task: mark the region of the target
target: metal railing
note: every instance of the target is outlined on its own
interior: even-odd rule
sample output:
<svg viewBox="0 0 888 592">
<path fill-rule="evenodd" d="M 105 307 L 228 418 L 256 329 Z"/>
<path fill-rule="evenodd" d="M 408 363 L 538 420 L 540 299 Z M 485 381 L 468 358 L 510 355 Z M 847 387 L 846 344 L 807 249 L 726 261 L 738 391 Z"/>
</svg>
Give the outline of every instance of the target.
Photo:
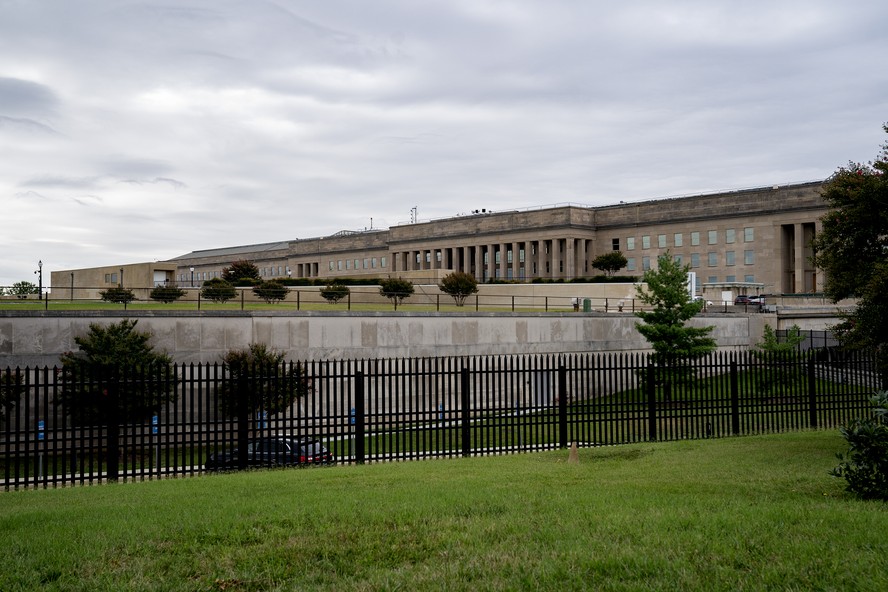
<svg viewBox="0 0 888 592">
<path fill-rule="evenodd" d="M 0 370 L 3 417 L 0 421 L 0 477 L 6 489 L 59 486 L 121 480 L 139 480 L 203 473 L 209 456 L 245 447 L 252 438 L 285 436 L 320 440 L 342 464 L 507 453 L 562 448 L 574 442 L 581 446 L 602 446 L 656 440 L 692 439 L 815 428 L 832 428 L 868 412 L 870 395 L 884 384 L 866 357 L 852 353 L 826 363 L 811 355 L 768 356 L 749 352 L 722 352 L 671 367 L 656 366 L 643 354 L 583 354 L 319 361 L 301 362 L 309 392 L 272 414 L 264 404 L 287 377 L 279 368 L 263 369 L 235 385 L 225 365 L 176 365 L 173 372 L 102 372 L 73 378 L 57 367 Z M 224 400 L 236 392 L 237 404 Z"/>
</svg>

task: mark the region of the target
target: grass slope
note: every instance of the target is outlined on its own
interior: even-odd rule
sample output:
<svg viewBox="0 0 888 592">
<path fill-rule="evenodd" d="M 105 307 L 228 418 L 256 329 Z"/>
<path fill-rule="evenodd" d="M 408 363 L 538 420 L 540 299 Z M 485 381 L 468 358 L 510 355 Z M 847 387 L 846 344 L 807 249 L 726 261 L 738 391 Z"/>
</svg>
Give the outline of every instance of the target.
<svg viewBox="0 0 888 592">
<path fill-rule="evenodd" d="M 396 590 L 887 590 L 888 505 L 854 500 L 843 492 L 844 483 L 827 475 L 844 443 L 835 432 L 805 432 L 770 436 L 650 444 L 580 450 L 580 464 L 569 464 L 566 451 L 510 456 L 231 474 L 186 479 L 0 494 L 0 590 Z"/>
</svg>

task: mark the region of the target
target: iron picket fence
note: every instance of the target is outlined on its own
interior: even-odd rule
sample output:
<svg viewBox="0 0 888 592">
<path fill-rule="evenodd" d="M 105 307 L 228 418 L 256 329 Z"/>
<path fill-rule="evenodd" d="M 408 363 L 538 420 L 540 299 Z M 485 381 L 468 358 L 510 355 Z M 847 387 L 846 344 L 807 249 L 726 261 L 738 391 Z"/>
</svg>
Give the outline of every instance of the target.
<svg viewBox="0 0 888 592">
<path fill-rule="evenodd" d="M 236 378 L 221 364 L 182 364 L 167 372 L 152 368 L 123 371 L 102 367 L 87 376 L 70 376 L 60 368 L 8 368 L 0 371 L 0 474 L 5 490 L 178 477 L 206 472 L 208 457 L 236 449 L 241 452 L 252 439 L 282 435 L 321 441 L 341 464 L 503 454 L 579 446 L 588 447 L 662 440 L 692 439 L 834 427 L 870 412 L 869 397 L 886 385 L 867 356 L 851 353 L 823 356 L 811 351 L 777 355 L 735 350 L 671 365 L 654 364 L 650 355 L 634 353 L 537 355 L 355 360 L 317 360 L 290 362 L 283 367 L 255 368 L 249 375 Z M 304 395 L 293 401 L 279 401 L 283 381 L 292 380 L 294 364 L 307 384 Z"/>
</svg>

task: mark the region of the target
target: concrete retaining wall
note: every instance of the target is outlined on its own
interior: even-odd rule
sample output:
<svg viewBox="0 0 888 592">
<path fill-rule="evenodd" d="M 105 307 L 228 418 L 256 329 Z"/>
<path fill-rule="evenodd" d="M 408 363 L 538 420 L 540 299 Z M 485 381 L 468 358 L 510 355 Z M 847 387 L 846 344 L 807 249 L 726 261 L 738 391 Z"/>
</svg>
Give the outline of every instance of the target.
<svg viewBox="0 0 888 592">
<path fill-rule="evenodd" d="M 8 312 L 0 315 L 0 368 L 11 366 L 56 365 L 62 352 L 77 349 L 74 337 L 86 334 L 91 323 L 110 324 L 125 318 L 138 319 L 138 330 L 152 332 L 154 346 L 170 353 L 177 363 L 217 362 L 228 349 L 245 347 L 252 342 L 263 342 L 286 352 L 291 359 L 340 359 L 540 353 L 643 351 L 649 349 L 647 343 L 635 329 L 636 317 L 623 313 L 479 313 L 451 314 L 426 313 L 246 312 L 196 312 L 181 311 L 112 313 L 105 311 L 75 312 Z M 692 324 L 715 326 L 713 336 L 721 349 L 745 348 L 759 339 L 766 315 L 699 315 Z"/>
</svg>

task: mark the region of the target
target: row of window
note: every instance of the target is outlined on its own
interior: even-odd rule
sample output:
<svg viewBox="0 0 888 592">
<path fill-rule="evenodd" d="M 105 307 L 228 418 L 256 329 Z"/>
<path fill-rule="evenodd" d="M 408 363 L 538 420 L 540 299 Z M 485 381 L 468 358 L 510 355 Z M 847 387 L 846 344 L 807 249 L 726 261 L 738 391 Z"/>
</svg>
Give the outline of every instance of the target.
<svg viewBox="0 0 888 592">
<path fill-rule="evenodd" d="M 685 243 L 685 233 L 673 233 L 672 238 L 672 245 L 668 245 L 668 234 L 656 234 L 656 247 L 662 249 L 671 247 L 683 247 Z M 724 244 L 733 244 L 737 242 L 737 229 L 725 229 L 724 234 Z M 742 230 L 743 242 L 748 243 L 754 242 L 755 236 L 754 227 L 747 227 Z M 710 230 L 706 232 L 707 245 L 718 245 L 719 234 L 718 230 Z M 697 246 L 701 244 L 701 231 L 689 232 L 690 246 Z M 641 240 L 641 249 L 652 249 L 652 235 L 642 235 Z M 637 246 L 636 237 L 626 237 L 625 251 L 634 251 Z M 612 249 L 616 251 L 621 250 L 621 238 L 612 238 Z"/>
<path fill-rule="evenodd" d="M 701 267 L 701 253 L 691 253 L 689 261 L 685 261 L 683 255 L 679 254 L 673 255 L 674 260 L 680 264 L 689 263 L 692 269 Z M 720 265 L 718 252 L 708 252 L 706 255 L 706 262 L 708 267 L 716 267 Z M 743 250 L 743 265 L 755 265 L 755 250 Z M 736 251 L 725 251 L 724 266 L 732 266 L 736 265 Z M 641 259 L 641 271 L 648 271 L 651 267 L 651 256 L 643 256 Z M 635 257 L 627 257 L 627 271 L 638 271 L 637 262 Z"/>
<path fill-rule="evenodd" d="M 339 260 L 329 260 L 329 271 L 342 271 L 366 269 L 375 269 L 379 266 L 382 270 L 386 268 L 387 261 L 386 257 L 376 258 L 372 258 Z"/>
</svg>

